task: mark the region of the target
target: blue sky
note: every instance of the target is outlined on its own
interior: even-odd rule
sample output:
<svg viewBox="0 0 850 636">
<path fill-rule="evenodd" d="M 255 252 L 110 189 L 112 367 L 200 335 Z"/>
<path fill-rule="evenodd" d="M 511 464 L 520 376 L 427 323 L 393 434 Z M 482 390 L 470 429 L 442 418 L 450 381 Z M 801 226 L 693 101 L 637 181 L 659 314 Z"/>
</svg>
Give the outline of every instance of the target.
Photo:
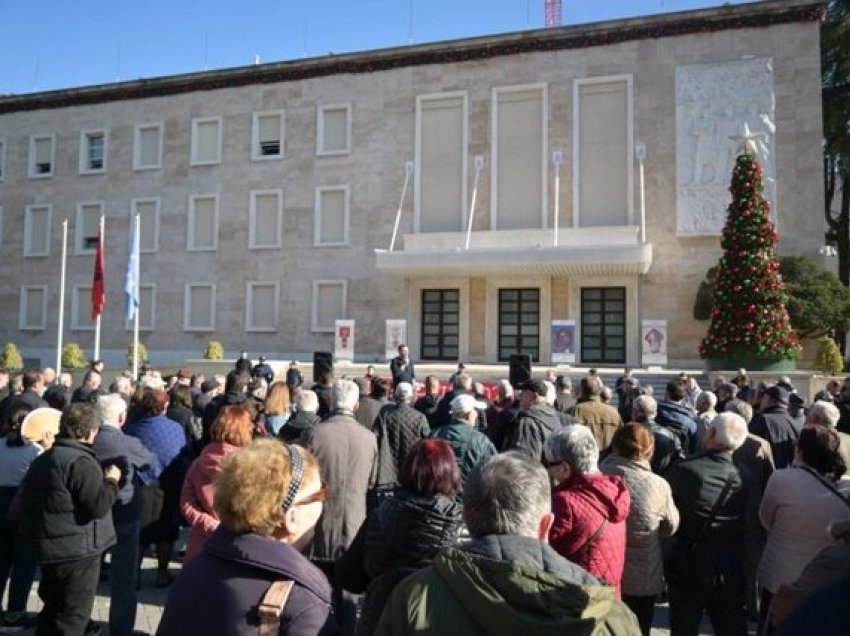
<svg viewBox="0 0 850 636">
<path fill-rule="evenodd" d="M 0 72 L 0 93 L 24 93 L 252 64 L 258 55 L 261 63 L 475 36 L 543 27 L 545 0 L 299 0 L 79 0 L 0 0 L 3 34 L 0 43 L 3 62 Z M 562 0 L 563 24 L 575 24 L 722 5 L 722 0 Z"/>
</svg>

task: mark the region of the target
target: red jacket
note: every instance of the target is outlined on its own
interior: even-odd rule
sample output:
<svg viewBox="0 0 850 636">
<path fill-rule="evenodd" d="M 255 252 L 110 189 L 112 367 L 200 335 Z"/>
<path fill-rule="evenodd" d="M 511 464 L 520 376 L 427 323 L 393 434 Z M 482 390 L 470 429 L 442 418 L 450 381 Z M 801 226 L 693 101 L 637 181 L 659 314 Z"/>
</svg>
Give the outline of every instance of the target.
<svg viewBox="0 0 850 636">
<path fill-rule="evenodd" d="M 188 539 L 184 563 L 199 552 L 207 538 L 215 531 L 219 524 L 219 520 L 213 508 L 213 502 L 215 493 L 214 480 L 221 471 L 225 459 L 239 448 L 222 442 L 212 442 L 205 446 L 202 452 L 190 467 L 184 482 L 180 499 L 180 511 L 191 527 Z"/>
<path fill-rule="evenodd" d="M 620 476 L 610 476 L 599 473 L 575 475 L 554 489 L 552 511 L 555 518 L 550 534 L 550 543 L 557 552 L 614 587 L 619 598 L 625 558 L 626 540 L 626 521 L 630 508 L 630 494 Z M 588 542 L 602 525 L 604 520 L 608 522 L 590 546 Z"/>
</svg>

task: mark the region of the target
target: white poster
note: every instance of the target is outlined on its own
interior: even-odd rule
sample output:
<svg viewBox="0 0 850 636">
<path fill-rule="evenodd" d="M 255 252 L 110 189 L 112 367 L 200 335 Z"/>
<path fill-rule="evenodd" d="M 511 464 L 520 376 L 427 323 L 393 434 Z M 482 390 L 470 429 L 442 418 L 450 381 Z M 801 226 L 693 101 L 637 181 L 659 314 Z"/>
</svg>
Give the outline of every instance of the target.
<svg viewBox="0 0 850 636">
<path fill-rule="evenodd" d="M 401 319 L 386 320 L 385 345 L 385 355 L 387 360 L 391 360 L 398 355 L 398 347 L 406 343 L 406 320 Z"/>
<path fill-rule="evenodd" d="M 347 319 L 339 319 L 335 321 L 335 343 L 334 358 L 336 362 L 354 362 L 355 325 L 355 321 Z"/>
<path fill-rule="evenodd" d="M 551 324 L 550 335 L 550 343 L 551 361 L 553 364 L 562 363 L 575 363 L 576 357 L 576 323 L 572 320 L 553 320 Z"/>
<path fill-rule="evenodd" d="M 667 365 L 667 320 L 643 320 L 641 330 L 641 339 L 642 361 L 643 365 Z"/>
</svg>

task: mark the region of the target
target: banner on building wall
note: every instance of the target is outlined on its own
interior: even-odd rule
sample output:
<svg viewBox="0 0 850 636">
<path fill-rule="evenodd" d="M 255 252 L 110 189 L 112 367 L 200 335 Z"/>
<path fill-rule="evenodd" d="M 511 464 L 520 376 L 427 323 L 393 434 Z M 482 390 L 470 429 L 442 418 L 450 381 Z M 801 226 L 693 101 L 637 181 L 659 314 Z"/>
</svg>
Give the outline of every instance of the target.
<svg viewBox="0 0 850 636">
<path fill-rule="evenodd" d="M 354 362 L 355 327 L 355 321 L 346 319 L 342 320 L 339 319 L 335 321 L 335 339 L 334 358 L 336 362 Z"/>
<path fill-rule="evenodd" d="M 667 365 L 667 320 L 643 320 L 641 330 L 641 339 L 642 365 Z"/>
<path fill-rule="evenodd" d="M 386 320 L 385 343 L 385 355 L 387 360 L 391 360 L 398 355 L 398 347 L 406 343 L 407 338 L 406 333 L 406 320 L 402 319 L 392 319 Z"/>
<path fill-rule="evenodd" d="M 560 363 L 575 363 L 576 357 L 576 323 L 572 320 L 553 320 L 551 324 L 550 333 L 550 340 L 551 362 L 555 364 Z"/>
</svg>

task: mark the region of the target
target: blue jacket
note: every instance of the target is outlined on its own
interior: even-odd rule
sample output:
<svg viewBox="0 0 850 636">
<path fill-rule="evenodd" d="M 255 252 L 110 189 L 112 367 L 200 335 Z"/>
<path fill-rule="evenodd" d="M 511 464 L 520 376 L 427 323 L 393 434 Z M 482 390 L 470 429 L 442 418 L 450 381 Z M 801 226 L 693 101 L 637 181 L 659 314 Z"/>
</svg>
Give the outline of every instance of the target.
<svg viewBox="0 0 850 636">
<path fill-rule="evenodd" d="M 692 455 L 698 451 L 698 444 L 697 433 L 699 426 L 699 422 L 696 416 L 687 408 L 675 402 L 664 400 L 659 400 L 657 406 L 657 414 L 655 420 L 656 424 L 669 429 L 676 433 L 680 439 L 681 445 L 686 455 Z"/>
<path fill-rule="evenodd" d="M 122 475 L 117 498 L 113 507 L 113 521 L 116 526 L 139 520 L 140 515 L 140 501 L 137 493 L 142 480 L 137 472 L 148 468 L 156 461 L 154 455 L 137 438 L 126 435 L 117 427 L 105 425 L 100 428 L 92 446 L 97 459 L 103 466 L 114 464 L 121 469 Z"/>
<path fill-rule="evenodd" d="M 188 462 L 191 458 L 191 452 L 183 428 L 177 423 L 162 415 L 141 418 L 125 426 L 125 434 L 138 438 L 145 447 L 153 453 L 154 460 L 147 469 L 142 470 L 138 473 L 144 485 L 152 485 L 165 470 L 176 460 L 180 459 Z"/>
</svg>

